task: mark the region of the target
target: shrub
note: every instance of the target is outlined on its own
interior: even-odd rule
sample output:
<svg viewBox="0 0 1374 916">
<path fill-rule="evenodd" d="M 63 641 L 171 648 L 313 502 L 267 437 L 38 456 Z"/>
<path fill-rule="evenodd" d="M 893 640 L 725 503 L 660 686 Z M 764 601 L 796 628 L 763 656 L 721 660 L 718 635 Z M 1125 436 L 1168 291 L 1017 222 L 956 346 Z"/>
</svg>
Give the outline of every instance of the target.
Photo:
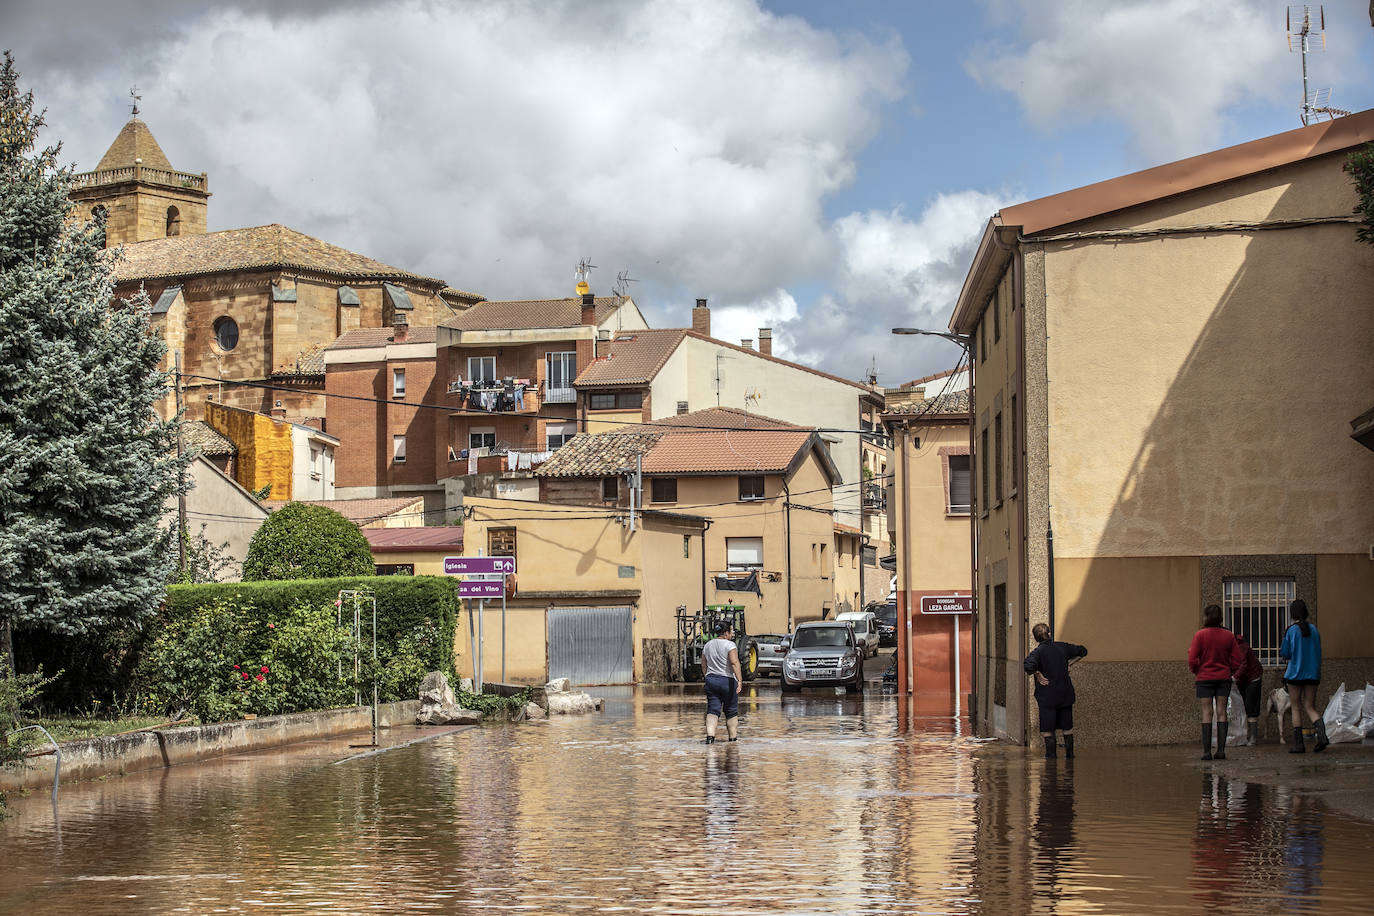
<svg viewBox="0 0 1374 916">
<path fill-rule="evenodd" d="M 244 581 L 307 579 L 370 574 L 375 570 L 369 545 L 358 526 L 337 512 L 326 507 L 296 503 L 289 503 L 266 518 L 251 540 L 243 567 Z"/>
</svg>

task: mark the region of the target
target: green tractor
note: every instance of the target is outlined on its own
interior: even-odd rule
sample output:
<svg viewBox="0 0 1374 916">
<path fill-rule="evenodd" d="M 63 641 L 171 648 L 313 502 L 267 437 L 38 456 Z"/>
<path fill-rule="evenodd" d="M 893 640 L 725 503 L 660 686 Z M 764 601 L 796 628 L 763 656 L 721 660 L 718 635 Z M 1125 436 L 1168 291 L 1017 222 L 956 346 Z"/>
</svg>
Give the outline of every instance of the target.
<svg viewBox="0 0 1374 916">
<path fill-rule="evenodd" d="M 759 649 L 756 641 L 747 634 L 744 606 L 732 604 L 707 605 L 703 610 L 690 612 L 684 607 L 678 607 L 677 620 L 679 642 L 682 648 L 682 676 L 684 681 L 699 681 L 703 679 L 702 652 L 706 643 L 713 638 L 716 624 L 725 619 L 733 626 L 743 679 L 747 681 L 755 680 L 758 669 Z"/>
</svg>

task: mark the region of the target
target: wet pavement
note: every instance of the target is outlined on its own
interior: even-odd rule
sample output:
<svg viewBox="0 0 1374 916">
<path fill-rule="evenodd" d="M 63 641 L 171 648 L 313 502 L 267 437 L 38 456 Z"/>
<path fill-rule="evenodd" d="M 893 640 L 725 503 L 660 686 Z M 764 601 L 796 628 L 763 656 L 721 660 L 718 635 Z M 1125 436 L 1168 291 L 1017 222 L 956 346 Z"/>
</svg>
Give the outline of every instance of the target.
<svg viewBox="0 0 1374 916">
<path fill-rule="evenodd" d="M 966 737 L 963 722 L 913 709 L 908 728 L 898 728 L 897 701 L 874 686 L 862 697 L 821 690 L 785 696 L 765 681 L 745 691 L 740 743 L 703 746 L 700 688 L 605 689 L 606 709 L 595 716 L 471 729 L 337 763 L 356 752 L 342 739 L 64 787 L 56 818 L 45 792 L 14 800 L 0 831 L 0 913 L 440 912 L 445 913 L 989 913 L 1369 913 L 1374 884 L 1368 849 L 1374 826 L 1319 804 L 1309 792 L 1240 778 L 1197 762 L 1190 748 L 1083 749 L 1072 763 Z"/>
</svg>

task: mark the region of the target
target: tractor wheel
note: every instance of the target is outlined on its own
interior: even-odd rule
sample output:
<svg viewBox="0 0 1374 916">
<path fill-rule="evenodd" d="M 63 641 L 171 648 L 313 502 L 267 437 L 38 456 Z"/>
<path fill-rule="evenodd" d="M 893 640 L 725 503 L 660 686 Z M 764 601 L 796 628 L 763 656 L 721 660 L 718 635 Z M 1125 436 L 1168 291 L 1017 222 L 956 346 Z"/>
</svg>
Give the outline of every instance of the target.
<svg viewBox="0 0 1374 916">
<path fill-rule="evenodd" d="M 747 648 L 744 656 L 741 660 L 742 674 L 745 681 L 752 681 L 758 676 L 758 648 L 756 643 L 751 641 Z"/>
</svg>

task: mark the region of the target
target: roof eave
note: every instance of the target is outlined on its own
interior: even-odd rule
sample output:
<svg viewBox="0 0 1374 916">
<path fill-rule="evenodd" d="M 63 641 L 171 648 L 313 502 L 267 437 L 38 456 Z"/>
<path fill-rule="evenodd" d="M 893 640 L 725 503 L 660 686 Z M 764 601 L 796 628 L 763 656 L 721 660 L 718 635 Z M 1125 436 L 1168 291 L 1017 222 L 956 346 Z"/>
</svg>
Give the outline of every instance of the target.
<svg viewBox="0 0 1374 916">
<path fill-rule="evenodd" d="M 988 220 L 957 300 L 948 327 L 953 332 L 966 335 L 973 332 L 989 294 L 1011 258 L 1012 251 L 997 240 L 997 232 L 1005 227 L 1000 213 L 994 215 Z"/>
</svg>

